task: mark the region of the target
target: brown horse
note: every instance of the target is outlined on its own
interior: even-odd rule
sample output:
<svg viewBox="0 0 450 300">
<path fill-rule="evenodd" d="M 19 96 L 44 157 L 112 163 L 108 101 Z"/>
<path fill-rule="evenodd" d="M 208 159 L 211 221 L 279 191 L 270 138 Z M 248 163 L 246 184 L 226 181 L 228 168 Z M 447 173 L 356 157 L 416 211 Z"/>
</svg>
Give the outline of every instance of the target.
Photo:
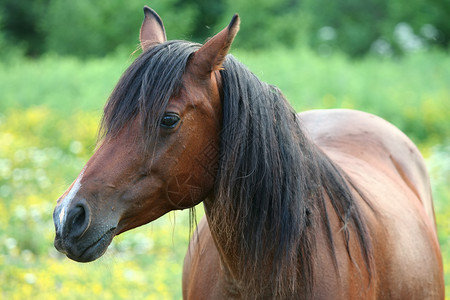
<svg viewBox="0 0 450 300">
<path fill-rule="evenodd" d="M 82 262 L 93 261 L 103 254 L 115 235 L 152 221 L 172 210 L 190 208 L 203 201 L 206 217 L 200 221 L 192 239 L 185 260 L 183 274 L 183 297 L 189 299 L 444 299 L 443 267 L 436 231 L 429 180 L 423 159 L 414 144 L 394 126 L 376 116 L 352 110 L 315 110 L 297 115 L 277 88 L 262 82 L 227 52 L 239 28 L 239 19 L 236 14 L 227 27 L 203 45 L 182 41 L 167 41 L 162 21 L 154 11 L 145 6 L 145 17 L 140 34 L 143 52 L 122 76 L 105 107 L 102 123 L 103 137 L 98 148 L 75 181 L 58 201 L 54 214 L 56 248 L 72 259 Z"/>
</svg>

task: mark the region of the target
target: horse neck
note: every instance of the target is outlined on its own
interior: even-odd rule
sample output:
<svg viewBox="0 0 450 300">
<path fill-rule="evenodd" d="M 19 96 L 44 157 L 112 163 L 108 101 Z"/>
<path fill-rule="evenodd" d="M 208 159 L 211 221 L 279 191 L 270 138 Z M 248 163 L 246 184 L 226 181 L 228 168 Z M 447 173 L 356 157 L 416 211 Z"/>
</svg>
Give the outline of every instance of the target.
<svg viewBox="0 0 450 300">
<path fill-rule="evenodd" d="M 224 88 L 223 117 L 221 136 L 221 152 L 214 196 L 204 201 L 205 209 L 210 229 L 224 266 L 243 294 L 255 298 L 292 298 L 301 287 L 306 294 L 311 294 L 314 256 L 317 226 L 312 226 L 316 215 L 323 216 L 321 220 L 332 256 L 336 257 L 326 202 L 327 198 L 332 204 L 331 214 L 336 214 L 342 224 L 353 223 L 368 263 L 370 254 L 370 244 L 366 238 L 365 227 L 357 208 L 345 175 L 306 135 L 295 113 L 279 90 L 260 81 L 230 60 L 230 66 L 224 69 L 232 71 L 221 73 Z M 348 229 L 345 225 L 343 232 L 348 251 Z"/>
<path fill-rule="evenodd" d="M 221 133 L 221 153 L 215 188 L 214 197 L 204 201 L 205 209 L 212 235 L 219 251 L 222 263 L 243 293 L 252 298 L 274 298 L 286 298 L 298 281 L 297 267 L 299 251 L 305 252 L 305 257 L 309 257 L 310 247 L 306 233 L 309 189 L 305 188 L 309 171 L 312 167 L 313 147 L 305 137 L 294 111 L 278 89 L 262 82 L 231 58 L 221 74 L 223 86 L 223 121 Z M 307 263 L 305 268 L 299 267 L 303 278 L 308 278 L 311 263 Z"/>
<path fill-rule="evenodd" d="M 224 245 L 226 246 L 227 236 L 222 227 L 216 222 L 212 222 L 211 220 L 214 203 L 214 197 L 207 197 L 203 202 L 206 217 L 211 234 L 219 254 L 221 267 L 220 269 L 222 280 L 225 284 L 225 288 L 226 292 L 230 295 L 239 296 L 241 288 L 239 287 L 238 280 L 238 261 L 236 252 L 234 247 L 225 248 Z"/>
<path fill-rule="evenodd" d="M 237 252 L 235 247 L 232 245 L 227 248 L 223 246 L 228 244 L 229 238 L 225 229 L 227 226 L 222 226 L 217 221 L 213 222 L 211 220 L 211 215 L 214 210 L 214 197 L 208 197 L 203 201 L 205 212 L 205 214 L 212 237 L 219 254 L 221 267 L 220 270 L 220 275 L 224 290 L 229 298 L 248 299 L 269 299 L 274 298 L 273 286 L 267 285 L 263 291 L 259 291 L 257 296 L 254 291 L 248 293 L 245 289 L 245 284 L 241 283 L 248 278 L 239 279 L 239 261 Z M 258 266 L 261 276 L 264 277 L 269 275 L 271 271 L 271 265 L 269 264 L 264 267 L 262 266 Z M 304 285 L 309 284 L 300 280 L 295 288 L 296 291 L 302 291 L 307 290 Z M 284 297 L 278 297 L 281 299 L 288 298 Z M 299 293 L 296 297 L 300 297 Z"/>
</svg>

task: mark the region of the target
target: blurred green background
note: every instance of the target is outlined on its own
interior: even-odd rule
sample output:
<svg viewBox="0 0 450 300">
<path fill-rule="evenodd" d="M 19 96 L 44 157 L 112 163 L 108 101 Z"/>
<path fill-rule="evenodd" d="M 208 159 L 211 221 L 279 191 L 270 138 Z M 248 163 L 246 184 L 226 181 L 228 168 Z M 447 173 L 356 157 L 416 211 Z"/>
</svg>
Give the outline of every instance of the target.
<svg viewBox="0 0 450 300">
<path fill-rule="evenodd" d="M 280 87 L 297 111 L 318 108 L 353 108 L 377 114 L 398 126 L 418 145 L 426 159 L 432 180 L 439 237 L 444 258 L 447 294 L 450 294 L 450 63 L 449 51 L 450 27 L 448 20 L 449 0 L 339 0 L 335 1 L 315 0 L 225 0 L 209 1 L 203 0 L 129 1 L 0 0 L 0 299 L 181 299 L 181 268 L 189 237 L 189 219 L 186 212 L 172 213 L 153 223 L 118 236 L 104 257 L 92 263 L 80 264 L 70 261 L 53 248 L 54 233 L 52 211 L 57 199 L 75 178 L 95 148 L 97 130 L 103 106 L 119 77 L 136 55 L 131 54 L 138 46 L 138 33 L 143 16 L 142 7 L 147 4 L 155 9 L 164 20 L 169 39 L 185 39 L 201 42 L 227 25 L 235 11 L 241 15 L 241 28 L 231 52 L 262 79 Z"/>
</svg>

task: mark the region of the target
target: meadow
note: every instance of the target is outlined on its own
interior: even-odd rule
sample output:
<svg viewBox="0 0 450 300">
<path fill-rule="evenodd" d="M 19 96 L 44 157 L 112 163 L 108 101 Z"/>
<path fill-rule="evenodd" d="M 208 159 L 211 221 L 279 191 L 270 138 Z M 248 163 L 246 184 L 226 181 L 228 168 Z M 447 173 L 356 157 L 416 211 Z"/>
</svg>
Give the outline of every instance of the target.
<svg viewBox="0 0 450 300">
<path fill-rule="evenodd" d="M 56 251 L 53 246 L 54 230 L 52 219 L 52 211 L 57 199 L 76 177 L 84 164 L 92 154 L 96 145 L 97 130 L 103 106 L 119 77 L 132 60 L 130 55 L 117 54 L 106 57 L 86 60 L 48 55 L 36 60 L 13 56 L 8 61 L 0 62 L 0 299 L 180 299 L 182 263 L 189 239 L 189 217 L 187 211 L 171 213 L 152 223 L 116 237 L 105 255 L 97 261 L 86 264 L 75 263 Z M 439 236 L 445 266 L 447 298 L 450 293 L 450 57 L 447 53 L 434 51 L 416 53 L 397 58 L 368 57 L 353 61 L 339 54 L 324 57 L 304 49 L 278 49 L 259 52 L 231 50 L 234 54 L 263 80 L 276 85 L 283 91 L 297 111 L 318 108 L 351 108 L 374 113 L 393 123 L 405 132 L 418 146 L 426 159 L 431 176 Z M 198 216 L 202 216 L 202 207 L 198 206 Z"/>
</svg>

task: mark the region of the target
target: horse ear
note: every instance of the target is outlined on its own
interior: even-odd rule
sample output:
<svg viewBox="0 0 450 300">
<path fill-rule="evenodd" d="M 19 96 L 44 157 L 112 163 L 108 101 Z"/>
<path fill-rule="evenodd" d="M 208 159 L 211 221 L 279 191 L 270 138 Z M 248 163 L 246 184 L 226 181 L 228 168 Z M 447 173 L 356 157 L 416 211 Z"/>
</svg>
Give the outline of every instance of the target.
<svg viewBox="0 0 450 300">
<path fill-rule="evenodd" d="M 232 19 L 229 25 L 209 40 L 198 50 L 194 54 L 190 64 L 199 76 L 208 76 L 212 71 L 220 70 L 234 38 L 239 30 L 240 20 L 238 14 L 235 14 Z"/>
<path fill-rule="evenodd" d="M 152 9 L 147 6 L 144 6 L 144 13 L 145 17 L 140 30 L 140 41 L 141 47 L 144 52 L 152 45 L 156 43 L 162 43 L 167 40 L 165 31 L 164 26 L 162 20 L 156 12 Z"/>
</svg>

